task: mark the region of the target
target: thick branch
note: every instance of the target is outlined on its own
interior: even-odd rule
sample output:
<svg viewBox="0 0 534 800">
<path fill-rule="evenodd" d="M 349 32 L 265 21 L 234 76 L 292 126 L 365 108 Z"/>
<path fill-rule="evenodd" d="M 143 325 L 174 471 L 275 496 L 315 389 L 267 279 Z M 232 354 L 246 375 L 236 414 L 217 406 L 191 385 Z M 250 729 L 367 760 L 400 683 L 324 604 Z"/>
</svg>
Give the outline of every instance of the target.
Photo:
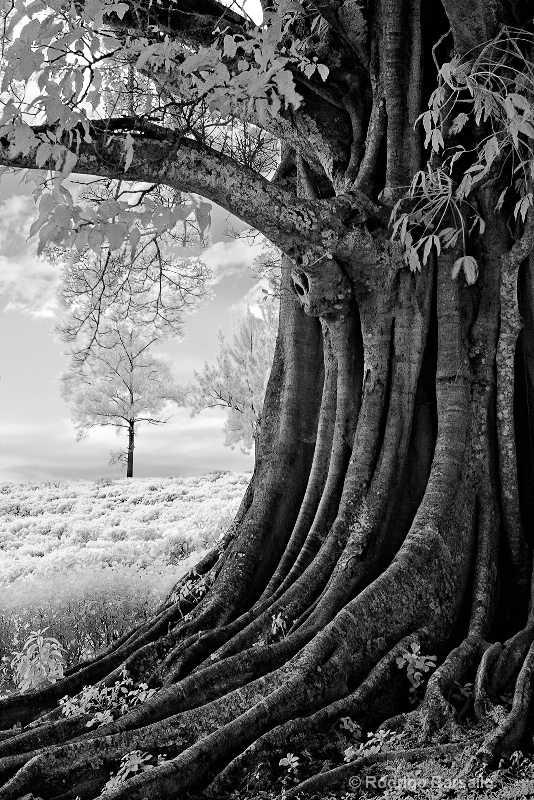
<svg viewBox="0 0 534 800">
<path fill-rule="evenodd" d="M 354 69 L 368 80 L 368 73 L 366 65 L 367 57 L 364 51 L 365 38 L 364 33 L 364 18 L 355 3 L 348 4 L 342 0 L 313 0 L 312 4 L 320 14 L 330 25 L 346 48 L 355 58 Z"/>
<path fill-rule="evenodd" d="M 172 35 L 179 33 L 182 39 L 196 46 L 208 45 L 213 39 L 213 31 L 218 27 L 234 33 L 246 31 L 246 19 L 215 0 L 174 0 L 170 3 L 164 2 L 160 3 L 142 2 L 130 5 L 129 9 L 122 19 L 113 16 L 111 23 L 114 29 L 131 35 L 133 29 L 140 29 L 145 36 L 148 25 L 156 26 L 160 30 Z"/>
<path fill-rule="evenodd" d="M 253 170 L 240 164 L 231 158 L 193 140 L 176 137 L 175 133 L 156 126 L 144 127 L 142 133 L 135 133 L 133 120 L 111 120 L 104 126 L 92 129 L 92 144 L 81 144 L 75 173 L 130 180 L 136 182 L 163 184 L 181 190 L 197 193 L 221 206 L 259 231 L 297 261 L 304 253 L 317 252 L 316 258 L 322 253 L 327 238 L 330 248 L 347 234 L 345 227 L 327 201 L 311 201 L 298 199 L 287 191 L 275 185 Z M 10 156 L 9 142 L 5 138 L 0 141 L 0 163 L 9 167 L 36 169 L 35 150 L 28 155 Z M 126 130 L 134 134 L 134 153 L 131 165 L 125 175 L 122 166 L 124 155 L 121 139 Z M 110 145 L 106 146 L 111 131 L 117 132 Z M 45 133 L 45 127 L 35 129 L 39 133 Z"/>
</svg>

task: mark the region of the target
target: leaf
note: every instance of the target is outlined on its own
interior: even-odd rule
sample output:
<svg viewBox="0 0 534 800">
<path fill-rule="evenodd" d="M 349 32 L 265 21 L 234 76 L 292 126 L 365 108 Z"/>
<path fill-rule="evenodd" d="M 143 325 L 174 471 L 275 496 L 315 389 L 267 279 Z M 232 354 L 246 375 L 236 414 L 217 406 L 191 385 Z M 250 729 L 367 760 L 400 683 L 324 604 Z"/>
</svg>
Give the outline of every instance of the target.
<svg viewBox="0 0 534 800">
<path fill-rule="evenodd" d="M 426 265 L 433 243 L 432 236 L 427 236 L 424 246 L 422 259 L 423 265 Z"/>
<path fill-rule="evenodd" d="M 533 194 L 531 193 L 526 193 L 516 204 L 514 210 L 514 216 L 516 219 L 519 215 L 524 223 L 528 210 L 534 203 Z"/>
<path fill-rule="evenodd" d="M 459 133 L 465 126 L 469 119 L 468 115 L 462 112 L 455 117 L 452 122 L 449 131 L 450 135 L 455 135 Z"/>
<path fill-rule="evenodd" d="M 415 272 L 421 270 L 421 266 L 417 252 L 414 247 L 410 247 L 408 255 L 408 261 L 410 269 Z"/>
<path fill-rule="evenodd" d="M 444 142 L 443 137 L 441 131 L 437 127 L 432 131 L 431 138 L 431 146 L 433 151 L 438 152 L 444 148 Z"/>
<path fill-rule="evenodd" d="M 327 78 L 329 73 L 329 68 L 324 64 L 317 64 L 317 72 L 318 70 L 320 76 L 323 81 L 326 81 Z"/>
<path fill-rule="evenodd" d="M 476 281 L 478 277 L 478 264 L 475 258 L 471 256 L 462 256 L 454 262 L 452 273 L 452 278 L 455 279 L 458 277 L 460 270 L 464 271 L 465 278 L 468 285 L 473 285 Z"/>
<path fill-rule="evenodd" d="M 523 111 L 527 114 L 532 113 L 533 109 L 532 105 L 527 98 L 522 95 L 515 93 L 509 93 L 507 97 L 512 104 L 518 109 Z"/>
<path fill-rule="evenodd" d="M 534 128 L 531 123 L 527 121 L 520 117 L 516 119 L 517 128 L 519 132 L 526 136 L 530 138 L 534 138 Z"/>
<path fill-rule="evenodd" d="M 223 41 L 223 52 L 225 56 L 231 59 L 235 57 L 237 49 L 237 44 L 234 36 L 229 35 L 225 35 Z"/>
<path fill-rule="evenodd" d="M 495 208 L 496 211 L 500 211 L 502 208 L 504 202 L 505 196 L 508 190 L 507 186 L 501 193 L 496 203 Z"/>
<path fill-rule="evenodd" d="M 416 125 L 420 118 L 422 121 L 426 136 L 425 135 L 424 147 L 427 147 L 430 141 L 432 132 L 432 115 L 430 110 L 420 115 L 416 123 Z"/>
<path fill-rule="evenodd" d="M 112 251 L 118 250 L 124 242 L 126 234 L 126 227 L 121 224 L 112 223 L 106 226 L 106 233 L 110 249 Z"/>
<path fill-rule="evenodd" d="M 483 152 L 483 156 L 486 162 L 486 167 L 489 168 L 495 159 L 500 153 L 501 149 L 500 144 L 496 136 L 492 136 L 485 142 Z"/>
<path fill-rule="evenodd" d="M 129 233 L 129 240 L 132 256 L 133 256 L 139 244 L 141 237 L 141 232 L 137 227 L 133 227 Z"/>
<path fill-rule="evenodd" d="M 273 75 L 273 81 L 275 82 L 278 92 L 283 98 L 286 106 L 291 105 L 296 109 L 301 105 L 302 98 L 296 91 L 295 86 L 295 82 L 292 74 L 289 70 L 281 69 Z"/>
<path fill-rule="evenodd" d="M 130 133 L 127 133 L 123 143 L 124 152 L 125 154 L 124 169 L 125 173 L 129 168 L 133 160 L 134 152 L 134 140 Z"/>
<path fill-rule="evenodd" d="M 451 62 L 445 62 L 440 69 L 440 73 L 443 78 L 448 85 L 452 87 L 452 83 Z"/>
</svg>

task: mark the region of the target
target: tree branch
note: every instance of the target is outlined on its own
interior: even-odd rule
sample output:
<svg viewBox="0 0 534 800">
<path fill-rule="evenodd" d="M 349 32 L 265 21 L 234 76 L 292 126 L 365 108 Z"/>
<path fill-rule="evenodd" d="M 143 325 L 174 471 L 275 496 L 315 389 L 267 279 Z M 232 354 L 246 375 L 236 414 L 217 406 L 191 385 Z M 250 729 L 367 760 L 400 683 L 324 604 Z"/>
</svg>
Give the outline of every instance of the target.
<svg viewBox="0 0 534 800">
<path fill-rule="evenodd" d="M 348 232 L 327 201 L 310 201 L 297 198 L 285 189 L 278 187 L 253 170 L 242 165 L 231 158 L 191 139 L 178 138 L 174 132 L 155 125 L 145 126 L 139 131 L 135 132 L 135 121 L 129 119 L 115 120 L 99 125 L 94 125 L 91 132 L 92 144 L 83 143 L 79 150 L 75 173 L 147 183 L 164 184 L 176 189 L 197 193 L 221 206 L 259 231 L 295 259 L 323 245 L 323 233 L 328 231 L 331 247 Z M 10 156 L 9 140 L 5 137 L 0 140 L 0 163 L 9 167 L 36 169 L 35 150 L 28 155 Z M 128 131 L 134 138 L 133 160 L 125 175 L 123 169 L 124 151 L 121 138 Z M 34 128 L 36 133 L 45 133 L 46 127 Z M 117 134 L 110 139 L 110 132 Z"/>
<path fill-rule="evenodd" d="M 354 3 L 348 4 L 343 0 L 312 0 L 312 4 L 319 13 L 330 25 L 345 47 L 355 59 L 354 67 L 356 72 L 368 82 L 368 70 L 366 64 L 367 59 L 363 45 L 365 41 L 364 34 L 364 19 L 360 11 L 356 8 Z"/>
<path fill-rule="evenodd" d="M 180 38 L 196 46 L 209 45 L 213 40 L 213 32 L 216 28 L 225 29 L 232 33 L 242 33 L 246 31 L 246 19 L 222 4 L 214 0 L 175 0 L 171 2 L 160 3 L 142 2 L 131 5 L 123 18 L 113 17 L 111 23 L 114 30 L 131 34 L 133 29 L 140 29 L 145 36 L 149 26 L 156 26 L 161 31 L 174 36 L 180 33 Z"/>
</svg>

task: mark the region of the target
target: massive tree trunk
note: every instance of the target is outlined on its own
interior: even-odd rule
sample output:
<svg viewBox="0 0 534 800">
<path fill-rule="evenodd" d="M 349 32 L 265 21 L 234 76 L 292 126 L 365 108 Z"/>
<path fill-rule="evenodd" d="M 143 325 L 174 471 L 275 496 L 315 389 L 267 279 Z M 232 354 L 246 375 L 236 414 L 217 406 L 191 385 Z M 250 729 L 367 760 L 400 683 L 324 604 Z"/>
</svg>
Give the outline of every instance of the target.
<svg viewBox="0 0 534 800">
<path fill-rule="evenodd" d="M 318 0 L 305 7 L 324 18 L 321 60 L 337 53 L 329 65 L 339 84 L 297 85 L 306 100 L 297 112 L 283 114 L 272 126 L 286 144 L 280 169 L 271 184 L 192 140 L 184 140 L 162 179 L 220 202 L 267 234 L 284 252 L 279 336 L 266 396 L 253 478 L 229 534 L 173 590 L 151 621 L 130 632 L 93 661 L 76 666 L 55 686 L 1 700 L 0 800 L 15 800 L 30 792 L 49 800 L 95 799 L 124 754 L 138 749 L 169 760 L 109 791 L 107 799 L 173 798 L 200 791 L 216 799 L 243 781 L 277 784 L 280 758 L 307 747 L 319 772 L 321 758 L 332 758 L 334 732 L 344 716 L 368 729 L 394 716 L 387 725 L 408 726 L 426 742 L 456 713 L 449 700 L 454 685 L 474 682 L 474 715 L 489 719 L 489 708 L 506 692 L 514 694 L 506 715 L 483 740 L 478 757 L 488 763 L 521 744 L 531 697 L 530 675 L 534 658 L 534 608 L 530 590 L 533 501 L 531 424 L 534 420 L 534 223 L 530 212 L 510 226 L 511 205 L 497 204 L 510 165 L 498 163 L 470 197 L 487 226 L 467 239 L 468 252 L 478 262 L 478 281 L 454 268 L 466 242 L 430 252 L 422 269 L 410 271 L 388 225 L 391 208 L 427 157 L 414 123 L 437 83 L 433 56 L 446 62 L 453 52 L 461 56 L 499 33 L 503 24 L 528 25 L 520 3 L 449 0 L 422 5 L 416 0 L 342 4 L 334 0 Z M 125 667 L 132 679 L 158 689 L 151 698 L 99 728 L 86 728 L 87 716 L 63 718 L 57 700 L 90 684 L 112 687 Z M 414 644 L 439 659 L 417 708 L 411 711 L 406 676 L 396 662 Z M 147 181 L 165 143 L 155 136 L 148 156 L 139 143 L 132 178 Z M 310 793 L 347 779 L 351 766 L 308 781 Z M 103 171 L 92 150 L 80 156 L 79 167 L 93 175 Z M 485 134 L 484 124 L 469 127 L 464 144 L 474 149 Z M 194 11 L 208 22 L 219 6 L 208 0 Z M 359 30 L 362 6 L 369 32 Z M 177 2 L 186 22 L 189 3 Z M 439 165 L 442 154 L 432 153 L 431 166 Z"/>
</svg>

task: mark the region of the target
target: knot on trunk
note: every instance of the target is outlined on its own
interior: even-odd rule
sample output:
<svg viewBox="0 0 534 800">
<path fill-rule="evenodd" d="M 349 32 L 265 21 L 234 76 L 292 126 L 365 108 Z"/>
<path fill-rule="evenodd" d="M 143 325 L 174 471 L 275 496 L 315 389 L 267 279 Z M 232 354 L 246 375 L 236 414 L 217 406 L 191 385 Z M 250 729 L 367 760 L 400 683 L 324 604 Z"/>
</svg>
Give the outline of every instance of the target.
<svg viewBox="0 0 534 800">
<path fill-rule="evenodd" d="M 291 271 L 291 284 L 306 314 L 311 316 L 333 318 L 342 318 L 348 313 L 352 298 L 352 288 L 350 282 L 334 258 L 326 255 L 309 264 L 300 266 Z"/>
</svg>

